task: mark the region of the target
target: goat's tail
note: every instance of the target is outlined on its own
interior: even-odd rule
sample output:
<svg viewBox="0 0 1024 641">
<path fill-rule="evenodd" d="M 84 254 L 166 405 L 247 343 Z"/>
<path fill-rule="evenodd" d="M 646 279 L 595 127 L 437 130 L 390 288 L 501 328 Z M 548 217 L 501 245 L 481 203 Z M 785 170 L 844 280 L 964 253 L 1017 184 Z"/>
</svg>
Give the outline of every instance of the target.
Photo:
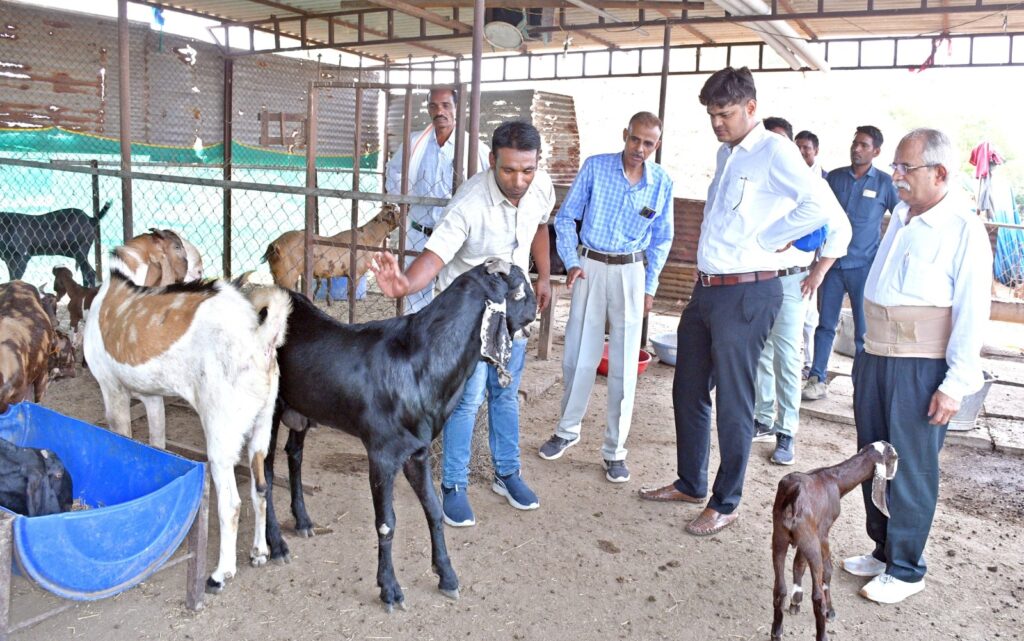
<svg viewBox="0 0 1024 641">
<path fill-rule="evenodd" d="M 287 291 L 277 286 L 264 286 L 254 288 L 246 294 L 249 300 L 256 310 L 259 318 L 259 325 L 257 332 L 260 344 L 264 346 L 268 353 L 276 352 L 277 348 L 284 344 L 287 328 L 287 323 L 291 310 L 291 298 Z"/>
<path fill-rule="evenodd" d="M 261 258 L 261 262 L 268 262 L 274 257 L 278 255 L 280 250 L 278 248 L 275 242 L 271 242 L 268 246 L 264 254 Z"/>
<path fill-rule="evenodd" d="M 112 201 L 108 200 L 103 206 L 98 213 L 95 219 L 97 223 L 102 220 L 102 219 L 110 208 L 112 204 Z"/>
</svg>

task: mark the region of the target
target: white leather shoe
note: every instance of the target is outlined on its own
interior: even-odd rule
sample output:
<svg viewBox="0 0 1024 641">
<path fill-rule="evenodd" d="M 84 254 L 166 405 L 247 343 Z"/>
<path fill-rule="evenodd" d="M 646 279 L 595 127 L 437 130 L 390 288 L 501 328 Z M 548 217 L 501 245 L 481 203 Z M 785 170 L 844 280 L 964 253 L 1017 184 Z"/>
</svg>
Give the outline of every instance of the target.
<svg viewBox="0 0 1024 641">
<path fill-rule="evenodd" d="M 876 559 L 870 554 L 846 558 L 843 562 L 843 567 L 845 571 L 855 576 L 864 577 L 875 577 L 884 573 L 886 569 L 886 564 Z"/>
<path fill-rule="evenodd" d="M 859 592 L 861 596 L 876 602 L 886 604 L 895 604 L 925 589 L 925 579 L 916 582 L 905 582 L 887 574 L 881 574 L 865 585 Z"/>
</svg>

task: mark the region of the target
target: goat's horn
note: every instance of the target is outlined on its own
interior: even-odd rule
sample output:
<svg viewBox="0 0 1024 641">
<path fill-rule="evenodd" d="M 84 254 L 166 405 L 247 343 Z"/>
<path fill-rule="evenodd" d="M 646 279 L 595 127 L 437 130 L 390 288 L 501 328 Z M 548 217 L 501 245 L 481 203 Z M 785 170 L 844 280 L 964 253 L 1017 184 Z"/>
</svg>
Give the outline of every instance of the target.
<svg viewBox="0 0 1024 641">
<path fill-rule="evenodd" d="M 499 258 L 492 258 L 487 259 L 485 262 L 486 270 L 488 274 L 500 273 L 506 275 L 510 274 L 511 267 L 510 263 Z"/>
</svg>

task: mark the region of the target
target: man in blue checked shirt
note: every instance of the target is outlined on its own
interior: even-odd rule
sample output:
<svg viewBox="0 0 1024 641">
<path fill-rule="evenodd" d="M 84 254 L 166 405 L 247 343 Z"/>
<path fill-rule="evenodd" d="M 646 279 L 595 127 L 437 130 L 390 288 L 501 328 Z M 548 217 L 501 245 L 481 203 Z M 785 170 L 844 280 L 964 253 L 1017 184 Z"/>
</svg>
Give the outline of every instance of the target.
<svg viewBox="0 0 1024 641">
<path fill-rule="evenodd" d="M 608 325 L 608 399 L 607 424 L 601 450 L 607 481 L 618 483 L 629 481 L 625 444 L 632 420 L 643 317 L 651 310 L 660 273 L 667 259 L 673 236 L 672 181 L 661 167 L 649 159 L 661 143 L 662 121 L 650 112 L 639 112 L 632 117 L 623 133 L 624 151 L 588 157 L 575 179 L 555 220 L 558 253 L 567 268 L 567 286 L 572 295 L 563 359 L 564 390 L 561 416 L 554 435 L 540 447 L 539 456 L 550 461 L 561 457 L 568 448 L 580 441 L 581 426 L 604 347 L 605 329 Z M 576 220 L 583 222 L 578 234 Z"/>
</svg>

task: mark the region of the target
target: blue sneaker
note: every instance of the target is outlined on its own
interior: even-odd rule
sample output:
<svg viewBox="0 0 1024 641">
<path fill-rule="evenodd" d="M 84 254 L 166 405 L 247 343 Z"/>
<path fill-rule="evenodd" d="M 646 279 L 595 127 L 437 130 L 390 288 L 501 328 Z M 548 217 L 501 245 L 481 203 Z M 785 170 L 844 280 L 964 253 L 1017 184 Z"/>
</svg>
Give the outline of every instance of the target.
<svg viewBox="0 0 1024 641">
<path fill-rule="evenodd" d="M 457 527 L 470 527 L 476 524 L 475 518 L 466 493 L 466 488 L 457 486 L 450 488 L 442 485 L 442 505 L 444 522 L 450 526 Z"/>
<path fill-rule="evenodd" d="M 518 471 L 510 475 L 504 476 L 495 475 L 492 485 L 492 490 L 496 493 L 505 497 L 510 505 L 517 509 L 524 510 L 531 510 L 539 507 L 539 501 L 536 495 L 521 478 L 521 473 Z"/>
</svg>

